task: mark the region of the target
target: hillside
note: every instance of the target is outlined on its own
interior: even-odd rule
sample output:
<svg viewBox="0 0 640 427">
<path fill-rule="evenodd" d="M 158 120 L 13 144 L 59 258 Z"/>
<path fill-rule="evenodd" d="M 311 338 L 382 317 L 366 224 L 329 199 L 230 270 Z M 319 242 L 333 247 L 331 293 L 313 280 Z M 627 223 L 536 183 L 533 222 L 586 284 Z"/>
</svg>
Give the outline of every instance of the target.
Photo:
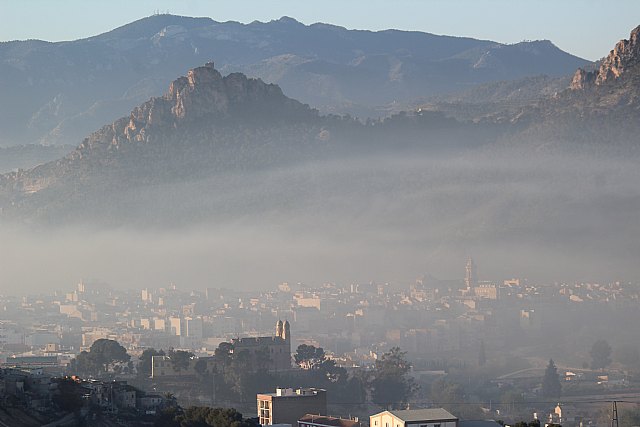
<svg viewBox="0 0 640 427">
<path fill-rule="evenodd" d="M 524 106 L 512 115 L 494 116 L 490 120 L 506 120 L 523 130 L 517 137 L 536 144 L 553 145 L 559 147 L 572 143 L 604 147 L 617 145 L 621 154 L 630 150 L 637 151 L 640 146 L 640 85 L 640 26 L 632 30 L 629 40 L 620 40 L 604 59 L 596 70 L 590 71 L 578 68 L 571 82 L 570 87 L 548 98 L 543 98 L 531 105 Z"/>
<path fill-rule="evenodd" d="M 459 123 L 438 113 L 415 115 L 402 114 L 367 126 L 353 119 L 319 115 L 317 111 L 285 96 L 278 86 L 235 73 L 224 76 L 210 62 L 173 81 L 163 97 L 154 97 L 134 109 L 128 117 L 123 117 L 91 134 L 73 151 L 61 159 L 45 163 L 28 170 L 20 170 L 0 176 L 0 211 L 5 217 L 26 218 L 42 217 L 47 221 L 69 220 L 69 214 L 85 217 L 89 210 L 96 211 L 94 219 L 125 221 L 127 217 L 137 218 L 136 196 L 127 193 L 152 190 L 161 185 L 180 186 L 203 180 L 244 179 L 243 175 L 276 168 L 293 168 L 310 163 L 339 159 L 346 160 L 372 154 L 399 153 L 410 149 L 434 153 L 487 143 L 500 131 L 494 127 Z M 189 202 L 185 219 L 202 214 Z M 206 205 L 209 199 L 205 191 L 194 196 Z M 173 221 L 159 213 L 159 219 Z M 158 193 L 158 202 L 165 197 Z M 114 203 L 119 198 L 123 204 Z"/>
<path fill-rule="evenodd" d="M 386 114 L 386 104 L 411 105 L 418 99 L 438 94 L 460 91 L 476 84 L 542 74 L 553 76 L 567 75 L 588 62 L 563 52 L 548 41 L 526 42 L 510 45 L 483 40 L 392 30 L 374 32 L 347 29 L 327 24 L 304 25 L 290 18 L 246 24 L 167 15 L 155 15 L 91 38 L 66 42 L 52 43 L 34 40 L 0 43 L 0 87 L 5 101 L 0 108 L 0 146 L 31 143 L 76 144 L 92 130 L 127 113 L 134 106 L 162 93 L 166 82 L 214 58 L 223 74 L 237 71 L 281 86 L 287 95 L 327 112 L 373 115 Z"/>
</svg>

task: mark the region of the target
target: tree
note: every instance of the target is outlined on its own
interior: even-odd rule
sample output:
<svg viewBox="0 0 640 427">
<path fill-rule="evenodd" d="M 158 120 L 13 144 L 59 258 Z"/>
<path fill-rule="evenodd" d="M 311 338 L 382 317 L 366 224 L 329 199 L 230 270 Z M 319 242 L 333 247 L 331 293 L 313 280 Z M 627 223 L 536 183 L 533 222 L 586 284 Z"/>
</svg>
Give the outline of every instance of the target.
<svg viewBox="0 0 640 427">
<path fill-rule="evenodd" d="M 611 364 L 611 347 L 607 341 L 603 339 L 600 339 L 595 342 L 592 347 L 590 353 L 591 361 L 591 369 L 600 369 L 602 370 Z"/>
<path fill-rule="evenodd" d="M 57 380 L 57 389 L 52 398 L 54 404 L 56 404 L 62 411 L 74 412 L 79 410 L 82 408 L 84 403 L 82 397 L 85 392 L 81 385 L 69 377 L 65 377 Z"/>
<path fill-rule="evenodd" d="M 556 367 L 554 361 L 550 359 L 545 372 L 542 383 L 542 393 L 543 397 L 548 398 L 555 398 L 560 397 L 562 387 L 559 379 L 559 375 Z"/>
<path fill-rule="evenodd" d="M 69 365 L 69 372 L 83 376 L 99 376 L 118 366 L 120 364 L 127 364 L 130 360 L 130 355 L 128 355 L 125 348 L 120 345 L 117 341 L 106 339 L 99 339 L 94 342 L 88 351 L 81 352 Z"/>
<path fill-rule="evenodd" d="M 117 342 L 118 341 L 107 339 L 99 339 L 94 342 L 90 348 L 90 353 L 95 356 L 96 362 L 104 367 L 104 371 L 107 372 L 111 366 L 118 362 L 127 363 L 130 359 L 130 355 L 127 354 L 126 349 Z"/>
<path fill-rule="evenodd" d="M 225 367 L 229 366 L 234 352 L 234 347 L 232 343 L 227 342 L 223 342 L 215 349 L 214 354 L 216 362 L 223 368 L 223 372 Z"/>
<path fill-rule="evenodd" d="M 230 389 L 238 395 L 241 401 L 244 401 L 249 384 L 252 369 L 250 369 L 251 365 L 251 359 L 249 351 L 245 350 L 240 351 L 234 351 L 228 365 L 225 368 L 223 375 L 224 380 L 226 384 L 230 385 Z"/>
<path fill-rule="evenodd" d="M 67 370 L 71 374 L 83 376 L 93 376 L 100 375 L 101 371 L 101 366 L 97 363 L 95 355 L 93 355 L 86 351 L 82 351 L 81 353 L 77 355 L 75 359 L 71 360 L 71 361 Z"/>
<path fill-rule="evenodd" d="M 194 353 L 187 351 L 170 349 L 167 354 L 171 361 L 173 368 L 177 371 L 185 370 L 189 368 L 190 361 L 195 357 Z"/>
<path fill-rule="evenodd" d="M 409 400 L 417 388 L 415 383 L 409 375 L 411 369 L 411 365 L 406 359 L 406 352 L 401 351 L 399 347 L 393 347 L 390 351 L 385 353 L 376 361 L 375 366 L 374 380 L 372 382 L 372 400 L 376 404 L 394 409 L 406 407 Z"/>
<path fill-rule="evenodd" d="M 458 406 L 464 403 L 464 389 L 460 384 L 443 379 L 441 379 L 432 383 L 429 396 L 431 400 L 435 405 L 440 406 L 452 412 L 457 413 Z"/>
<path fill-rule="evenodd" d="M 153 348 L 149 348 L 144 350 L 139 358 L 137 369 L 138 376 L 141 377 L 146 378 L 150 376 L 152 372 L 152 356 L 164 356 L 165 352 L 162 350 L 157 351 Z"/>
<path fill-rule="evenodd" d="M 208 367 L 207 360 L 202 358 L 195 363 L 194 368 L 196 372 L 202 376 L 206 376 L 208 373 Z"/>
<path fill-rule="evenodd" d="M 322 347 L 317 348 L 312 345 L 301 344 L 297 349 L 294 357 L 295 363 L 303 369 L 311 370 L 312 369 L 317 369 L 325 361 L 326 357 L 325 353 Z"/>
<path fill-rule="evenodd" d="M 225 427 L 260 427 L 254 419 L 244 419 L 241 413 L 232 408 L 189 407 L 185 410 L 183 415 L 176 417 L 179 427 L 202 427 L 206 426 Z"/>
</svg>

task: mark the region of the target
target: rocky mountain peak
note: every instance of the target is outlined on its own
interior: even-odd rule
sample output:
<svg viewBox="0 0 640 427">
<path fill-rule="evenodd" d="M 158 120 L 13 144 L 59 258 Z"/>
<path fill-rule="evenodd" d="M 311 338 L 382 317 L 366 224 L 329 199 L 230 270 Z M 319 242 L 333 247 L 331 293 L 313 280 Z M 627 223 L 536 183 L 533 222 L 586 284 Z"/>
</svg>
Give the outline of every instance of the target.
<svg viewBox="0 0 640 427">
<path fill-rule="evenodd" d="M 228 106 L 228 100 L 222 89 L 223 77 L 215 68 L 213 62 L 209 62 L 203 66 L 192 69 L 188 71 L 187 76 L 183 76 L 173 81 L 170 86 L 168 91 L 163 98 L 171 103 L 171 111 L 174 117 L 178 119 L 184 119 L 192 110 L 197 113 L 225 112 Z"/>
<path fill-rule="evenodd" d="M 253 121 L 316 116 L 317 112 L 307 106 L 285 96 L 279 86 L 265 83 L 259 79 L 249 78 L 241 73 L 233 73 L 223 77 L 215 68 L 213 62 L 209 62 L 202 66 L 191 69 L 186 76 L 179 77 L 171 83 L 167 92 L 161 97 L 155 97 L 134 108 L 128 117 L 124 117 L 90 135 L 70 156 L 75 157 L 94 149 L 100 148 L 119 149 L 123 143 L 146 143 L 151 142 L 174 130 L 186 129 L 193 125 L 197 127 L 205 123 L 210 126 L 222 125 L 239 120 L 251 119 Z"/>
<path fill-rule="evenodd" d="M 583 90 L 589 87 L 601 85 L 608 81 L 614 80 L 619 78 L 628 70 L 638 65 L 640 61 L 640 45 L 639 41 L 640 35 L 640 25 L 632 30 L 628 40 L 624 39 L 618 42 L 614 48 L 602 62 L 598 70 L 587 72 L 583 69 L 578 69 L 574 75 L 570 88 L 574 90 Z"/>
<path fill-rule="evenodd" d="M 309 108 L 296 101 L 287 98 L 277 85 L 265 83 L 258 79 L 252 79 L 240 73 L 233 73 L 223 77 L 215 67 L 213 62 L 209 62 L 203 66 L 191 69 L 186 76 L 179 77 L 171 83 L 167 92 L 161 98 L 153 98 L 134 109 L 128 119 L 122 119 L 113 124 L 118 129 L 120 124 L 125 124 L 121 131 L 128 141 L 148 142 L 151 127 L 159 127 L 178 128 L 183 121 L 196 121 L 206 117 L 209 120 L 222 119 L 229 116 L 246 114 L 256 111 L 277 113 L 310 112 Z"/>
</svg>

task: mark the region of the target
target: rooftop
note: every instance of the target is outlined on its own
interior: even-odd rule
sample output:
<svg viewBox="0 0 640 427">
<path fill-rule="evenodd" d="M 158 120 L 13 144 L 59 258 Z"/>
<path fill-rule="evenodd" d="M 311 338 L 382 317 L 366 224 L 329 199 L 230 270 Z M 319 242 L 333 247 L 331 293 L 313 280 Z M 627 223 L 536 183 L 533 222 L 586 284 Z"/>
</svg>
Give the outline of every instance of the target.
<svg viewBox="0 0 640 427">
<path fill-rule="evenodd" d="M 433 408 L 431 409 L 398 410 L 388 411 L 395 416 L 405 421 L 416 421 L 439 420 L 455 420 L 459 419 L 446 410 L 442 408 Z"/>
<path fill-rule="evenodd" d="M 353 427 L 360 426 L 360 422 L 358 420 L 350 419 L 346 419 L 327 416 L 315 415 L 311 414 L 307 414 L 298 421 L 310 424 L 315 424 L 327 426 L 340 427 Z"/>
</svg>

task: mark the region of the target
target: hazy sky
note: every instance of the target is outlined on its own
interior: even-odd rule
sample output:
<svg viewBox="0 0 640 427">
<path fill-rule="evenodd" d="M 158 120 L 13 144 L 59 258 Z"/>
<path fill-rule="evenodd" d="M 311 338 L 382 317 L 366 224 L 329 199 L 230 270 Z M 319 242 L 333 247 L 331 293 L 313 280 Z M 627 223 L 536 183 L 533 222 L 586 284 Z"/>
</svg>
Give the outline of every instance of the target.
<svg viewBox="0 0 640 427">
<path fill-rule="evenodd" d="M 640 0 L 617 0 L 613 3 L 599 0 L 324 0 L 134 0 L 58 0 L 0 0 L 0 41 L 32 38 L 53 41 L 76 39 L 98 34 L 159 11 L 188 16 L 206 16 L 218 21 L 234 20 L 247 23 L 255 20 L 266 21 L 288 15 L 304 23 L 327 22 L 351 28 L 375 30 L 393 28 L 487 39 L 505 43 L 512 43 L 524 40 L 549 39 L 562 49 L 579 56 L 593 60 L 605 56 L 617 41 L 628 37 L 630 30 L 640 24 Z"/>
</svg>

